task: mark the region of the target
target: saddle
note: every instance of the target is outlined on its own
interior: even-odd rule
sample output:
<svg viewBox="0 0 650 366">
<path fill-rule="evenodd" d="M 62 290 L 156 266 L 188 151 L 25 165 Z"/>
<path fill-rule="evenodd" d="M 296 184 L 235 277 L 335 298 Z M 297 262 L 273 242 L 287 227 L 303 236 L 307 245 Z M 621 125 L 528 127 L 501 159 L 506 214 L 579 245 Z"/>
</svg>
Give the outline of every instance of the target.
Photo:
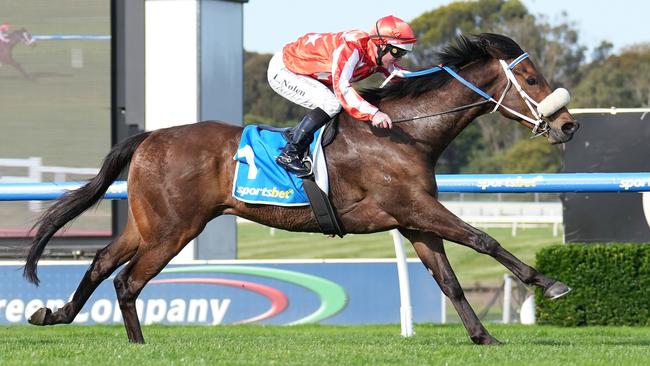
<svg viewBox="0 0 650 366">
<path fill-rule="evenodd" d="M 323 147 L 327 146 L 333 141 L 336 136 L 338 132 L 338 115 L 328 121 L 325 126 L 321 143 Z M 278 127 L 267 125 L 258 125 L 258 128 L 265 130 L 282 133 L 282 134 L 287 141 L 291 140 L 293 133 L 293 128 L 289 127 Z"/>
<path fill-rule="evenodd" d="M 313 215 L 321 230 L 326 235 L 343 237 L 346 233 L 338 215 L 327 194 L 324 193 L 316 183 L 313 174 L 303 178 L 303 186 L 307 195 Z M 338 114 L 327 122 L 322 133 L 321 143 L 322 147 L 329 145 L 334 139 L 338 132 Z M 266 125 L 259 125 L 258 128 L 269 131 L 280 132 L 287 141 L 291 140 L 293 128 L 282 128 Z M 311 154 L 307 148 L 306 155 Z"/>
</svg>

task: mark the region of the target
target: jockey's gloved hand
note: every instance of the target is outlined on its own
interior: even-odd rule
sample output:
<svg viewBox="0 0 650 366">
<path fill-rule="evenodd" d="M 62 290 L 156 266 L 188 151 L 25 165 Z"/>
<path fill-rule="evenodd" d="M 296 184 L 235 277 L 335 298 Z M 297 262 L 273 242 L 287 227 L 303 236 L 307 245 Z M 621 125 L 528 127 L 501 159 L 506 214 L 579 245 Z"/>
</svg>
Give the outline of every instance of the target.
<svg viewBox="0 0 650 366">
<path fill-rule="evenodd" d="M 385 128 L 392 128 L 392 121 L 390 117 L 386 114 L 380 111 L 377 111 L 373 117 L 371 122 L 374 127 Z"/>
</svg>

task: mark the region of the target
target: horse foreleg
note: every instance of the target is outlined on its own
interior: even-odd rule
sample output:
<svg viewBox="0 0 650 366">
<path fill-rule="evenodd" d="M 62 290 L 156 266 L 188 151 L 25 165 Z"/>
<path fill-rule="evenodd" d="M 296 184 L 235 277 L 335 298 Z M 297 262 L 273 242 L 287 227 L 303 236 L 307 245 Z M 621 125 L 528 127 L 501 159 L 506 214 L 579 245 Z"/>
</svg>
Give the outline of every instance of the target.
<svg viewBox="0 0 650 366">
<path fill-rule="evenodd" d="M 481 253 L 490 255 L 506 267 L 525 284 L 539 286 L 545 290 L 545 296 L 549 298 L 557 298 L 566 294 L 571 290 L 568 286 L 545 276 L 532 267 L 524 263 L 505 249 L 493 238 L 486 233 L 469 225 L 457 217 L 431 196 L 422 195 L 416 199 L 409 199 L 414 205 L 402 208 L 403 212 L 398 212 L 394 215 L 399 218 L 400 226 L 432 233 L 442 238 L 467 246 Z"/>
<path fill-rule="evenodd" d="M 134 254 L 137 248 L 139 241 L 139 236 L 135 230 L 128 224 L 126 230 L 113 242 L 106 247 L 98 251 L 70 301 L 60 309 L 54 312 L 47 308 L 41 308 L 31 315 L 28 321 L 32 324 L 37 325 L 43 325 L 70 324 L 81 310 L 88 299 L 103 280 L 109 277 L 115 269 L 130 259 Z"/>
<path fill-rule="evenodd" d="M 31 74 L 27 73 L 19 63 L 12 59 L 11 59 L 5 64 L 13 66 L 25 79 L 30 80 L 34 80 L 34 78 Z"/>
<path fill-rule="evenodd" d="M 438 284 L 443 293 L 449 298 L 460 317 L 472 341 L 477 344 L 489 345 L 500 344 L 500 342 L 489 333 L 480 321 L 473 309 L 465 297 L 463 290 L 449 262 L 445 252 L 442 239 L 426 233 L 408 230 L 400 229 L 401 233 L 410 240 L 415 250 L 422 262 L 432 275 Z"/>
</svg>

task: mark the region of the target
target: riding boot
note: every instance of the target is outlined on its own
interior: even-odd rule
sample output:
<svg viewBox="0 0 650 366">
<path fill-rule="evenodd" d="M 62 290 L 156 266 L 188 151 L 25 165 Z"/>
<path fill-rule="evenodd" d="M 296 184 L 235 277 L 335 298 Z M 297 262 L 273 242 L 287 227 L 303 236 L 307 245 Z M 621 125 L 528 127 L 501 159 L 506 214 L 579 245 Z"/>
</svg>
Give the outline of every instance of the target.
<svg viewBox="0 0 650 366">
<path fill-rule="evenodd" d="M 316 130 L 324 125 L 331 117 L 320 108 L 316 108 L 303 117 L 302 121 L 292 130 L 291 138 L 283 148 L 280 154 L 275 161 L 286 170 L 295 174 L 299 177 L 307 176 L 311 173 L 310 169 L 305 166 L 302 160 L 303 155 L 313 140 L 313 134 Z"/>
</svg>

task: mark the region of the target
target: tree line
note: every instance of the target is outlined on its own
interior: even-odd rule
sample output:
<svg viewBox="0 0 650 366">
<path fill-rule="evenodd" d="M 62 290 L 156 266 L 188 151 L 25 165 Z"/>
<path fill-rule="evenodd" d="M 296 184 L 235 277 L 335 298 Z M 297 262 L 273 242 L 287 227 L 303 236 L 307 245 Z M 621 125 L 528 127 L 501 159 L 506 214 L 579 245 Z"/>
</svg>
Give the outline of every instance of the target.
<svg viewBox="0 0 650 366">
<path fill-rule="evenodd" d="M 501 33 L 510 36 L 529 52 L 536 65 L 540 68 L 552 87 L 565 87 L 573 93 L 570 108 L 650 107 L 650 43 L 637 45 L 624 49 L 618 54 L 612 54 L 613 44 L 605 40 L 587 56 L 589 49 L 580 42 L 576 25 L 565 13 L 558 21 L 552 22 L 544 16 L 531 14 L 519 0 L 480 0 L 471 2 L 455 2 L 424 13 L 410 22 L 418 38 L 417 48 L 401 64 L 408 69 L 416 70 L 436 65 L 436 53 L 459 34 L 475 34 L 483 32 Z M 479 118 L 461 133 L 446 150 L 438 163 L 437 173 L 498 173 L 559 172 L 562 164 L 560 147 L 549 145 L 544 139 L 529 140 L 530 132 L 525 128 L 496 114 L 491 114 Z M 307 111 L 281 97 L 270 88 L 266 79 L 266 71 L 271 55 L 245 51 L 244 60 L 244 123 L 269 124 L 279 126 L 293 126 Z M 372 77 L 355 85 L 355 88 L 374 87 L 381 83 L 381 77 Z"/>
</svg>

